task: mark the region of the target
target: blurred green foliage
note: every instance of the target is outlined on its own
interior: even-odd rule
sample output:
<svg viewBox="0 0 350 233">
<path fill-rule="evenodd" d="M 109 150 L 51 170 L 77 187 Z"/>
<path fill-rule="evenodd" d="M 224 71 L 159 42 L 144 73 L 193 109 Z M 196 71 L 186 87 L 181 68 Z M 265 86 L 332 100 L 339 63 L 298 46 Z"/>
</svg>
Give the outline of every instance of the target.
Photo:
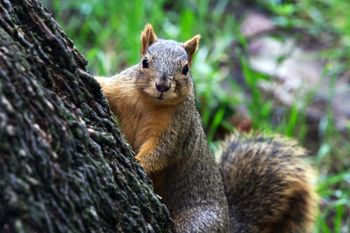
<svg viewBox="0 0 350 233">
<path fill-rule="evenodd" d="M 146 23 L 152 23 L 159 37 L 184 41 L 196 34 L 202 34 L 201 45 L 194 62 L 192 73 L 195 80 L 200 110 L 209 141 L 215 150 L 214 140 L 221 128 L 230 131 L 234 129 L 229 120 L 239 104 L 246 106 L 255 130 L 277 133 L 296 138 L 306 143 L 308 126 L 304 116 L 304 109 L 312 98 L 312 92 L 301 106 L 296 104 L 289 109 L 285 109 L 281 123 L 277 125 L 272 123 L 273 105 L 271 100 L 264 98 L 258 85 L 261 80 L 269 81 L 270 77 L 254 71 L 249 63 L 247 51 L 248 41 L 240 32 L 241 9 L 254 8 L 269 15 L 284 33 L 279 37 L 294 37 L 301 40 L 304 35 L 329 42 L 320 52 L 320 56 L 325 62 L 324 77 L 333 80 L 349 70 L 350 44 L 350 1 L 346 0 L 271 0 L 242 2 L 225 0 L 210 1 L 206 0 L 173 1 L 161 0 L 144 1 L 138 0 L 121 1 L 109 0 L 47 0 L 43 1 L 53 10 L 55 17 L 80 51 L 86 56 L 89 62 L 88 69 L 93 73 L 101 75 L 111 75 L 139 61 L 140 33 Z M 350 232 L 350 177 L 349 160 L 350 146 L 345 137 L 336 131 L 331 108 L 321 120 L 318 133 L 320 142 L 313 159 L 320 172 L 319 188 L 322 204 L 315 232 L 325 232 L 346 233 Z M 233 78 L 238 68 L 243 77 L 244 87 Z M 331 99 L 334 92 L 334 86 L 330 85 L 328 94 Z M 297 29 L 300 33 L 293 33 Z"/>
</svg>

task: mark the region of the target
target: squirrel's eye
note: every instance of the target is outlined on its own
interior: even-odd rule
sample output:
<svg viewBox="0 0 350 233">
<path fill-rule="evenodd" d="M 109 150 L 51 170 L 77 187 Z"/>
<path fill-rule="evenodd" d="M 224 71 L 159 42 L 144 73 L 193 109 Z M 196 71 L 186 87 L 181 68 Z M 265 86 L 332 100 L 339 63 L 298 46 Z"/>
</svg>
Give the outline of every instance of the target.
<svg viewBox="0 0 350 233">
<path fill-rule="evenodd" d="M 147 58 L 144 58 L 142 62 L 142 67 L 145 68 L 149 68 L 149 64 Z"/>
<path fill-rule="evenodd" d="M 183 67 L 182 72 L 182 74 L 184 75 L 188 75 L 187 74 L 189 70 L 189 68 L 187 64 Z"/>
</svg>

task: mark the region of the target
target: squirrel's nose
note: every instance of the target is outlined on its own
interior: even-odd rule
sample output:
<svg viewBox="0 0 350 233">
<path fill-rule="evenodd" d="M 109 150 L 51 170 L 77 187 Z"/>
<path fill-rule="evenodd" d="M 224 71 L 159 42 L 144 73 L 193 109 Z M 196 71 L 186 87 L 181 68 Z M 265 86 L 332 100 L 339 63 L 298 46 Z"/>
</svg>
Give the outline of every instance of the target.
<svg viewBox="0 0 350 233">
<path fill-rule="evenodd" d="M 165 92 L 169 90 L 170 89 L 170 85 L 162 84 L 156 84 L 156 89 L 160 92 Z"/>
</svg>

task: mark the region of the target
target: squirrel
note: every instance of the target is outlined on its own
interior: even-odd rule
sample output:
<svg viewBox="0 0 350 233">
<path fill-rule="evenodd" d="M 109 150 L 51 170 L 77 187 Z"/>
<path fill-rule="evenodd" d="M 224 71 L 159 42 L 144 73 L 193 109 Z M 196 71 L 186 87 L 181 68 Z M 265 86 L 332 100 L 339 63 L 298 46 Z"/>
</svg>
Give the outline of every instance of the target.
<svg viewBox="0 0 350 233">
<path fill-rule="evenodd" d="M 110 78 L 95 77 L 108 100 L 111 110 L 116 116 L 123 133 L 136 154 L 136 158 L 152 180 L 155 191 L 162 199 L 163 203 L 167 206 L 174 221 L 176 232 L 285 233 L 310 232 L 312 227 L 317 207 L 317 196 L 312 183 L 314 171 L 302 158 L 306 152 L 292 141 L 278 137 L 232 135 L 223 145 L 222 153 L 217 162 L 208 145 L 199 113 L 196 109 L 193 83 L 190 71 L 193 56 L 199 45 L 200 35 L 196 35 L 183 43 L 157 38 L 151 25 L 147 24 L 141 34 L 141 62 Z"/>
</svg>

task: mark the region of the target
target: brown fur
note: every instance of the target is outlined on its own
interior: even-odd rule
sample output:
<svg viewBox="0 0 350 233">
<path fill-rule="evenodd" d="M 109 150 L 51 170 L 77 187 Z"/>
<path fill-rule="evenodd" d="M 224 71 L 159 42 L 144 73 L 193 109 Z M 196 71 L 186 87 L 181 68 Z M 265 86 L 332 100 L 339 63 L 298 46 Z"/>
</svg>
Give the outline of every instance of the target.
<svg viewBox="0 0 350 233">
<path fill-rule="evenodd" d="M 222 146 L 224 150 L 220 159 L 220 164 L 224 181 L 226 194 L 228 198 L 231 227 L 231 232 L 268 233 L 306 233 L 311 232 L 315 217 L 317 208 L 317 197 L 313 183 L 315 179 L 313 169 L 304 161 L 305 151 L 294 142 L 277 136 L 273 137 L 269 137 L 261 135 L 246 136 L 240 135 L 231 135 Z"/>
<path fill-rule="evenodd" d="M 184 47 L 186 51 L 189 55 L 190 60 L 189 58 L 188 60 L 189 64 L 193 63 L 192 62 L 192 59 L 193 55 L 198 48 L 200 39 L 201 38 L 200 35 L 195 35 L 194 37 L 189 40 L 185 42 L 184 43 Z"/>
<path fill-rule="evenodd" d="M 176 232 L 222 232 L 245 233 L 286 233 L 309 232 L 313 221 L 316 199 L 310 180 L 311 169 L 299 158 L 305 152 L 290 141 L 285 141 L 279 138 L 267 140 L 261 137 L 233 137 L 228 141 L 220 163 L 225 184 L 208 146 L 199 115 L 195 107 L 193 85 L 190 73 L 184 75 L 182 71 L 186 65 L 191 65 L 193 55 L 198 47 L 200 37 L 198 35 L 183 43 L 158 39 L 151 25 L 146 25 L 141 35 L 141 62 L 129 68 L 109 79 L 96 77 L 128 141 L 136 153 L 136 157 L 152 180 L 155 189 L 169 209 L 176 224 Z M 161 91 L 156 87 L 160 83 L 169 87 L 167 91 Z M 142 66 L 145 59 L 147 60 L 147 67 Z"/>
<path fill-rule="evenodd" d="M 141 55 L 144 55 L 147 51 L 148 47 L 152 44 L 157 40 L 157 37 L 155 33 L 154 32 L 153 28 L 151 24 L 147 24 L 141 34 Z"/>
<path fill-rule="evenodd" d="M 147 156 L 153 152 L 159 143 L 160 138 L 165 131 L 170 125 L 171 120 L 174 110 L 172 107 L 167 106 L 163 106 L 146 98 L 122 76 L 111 80 L 107 80 L 103 78 L 98 79 L 113 111 L 117 116 L 124 134 L 126 137 L 129 143 L 137 154 L 136 157 L 140 162 L 148 160 Z M 156 166 L 151 168 L 144 167 L 147 172 L 165 169 L 166 164 L 155 163 L 151 165 Z"/>
</svg>

